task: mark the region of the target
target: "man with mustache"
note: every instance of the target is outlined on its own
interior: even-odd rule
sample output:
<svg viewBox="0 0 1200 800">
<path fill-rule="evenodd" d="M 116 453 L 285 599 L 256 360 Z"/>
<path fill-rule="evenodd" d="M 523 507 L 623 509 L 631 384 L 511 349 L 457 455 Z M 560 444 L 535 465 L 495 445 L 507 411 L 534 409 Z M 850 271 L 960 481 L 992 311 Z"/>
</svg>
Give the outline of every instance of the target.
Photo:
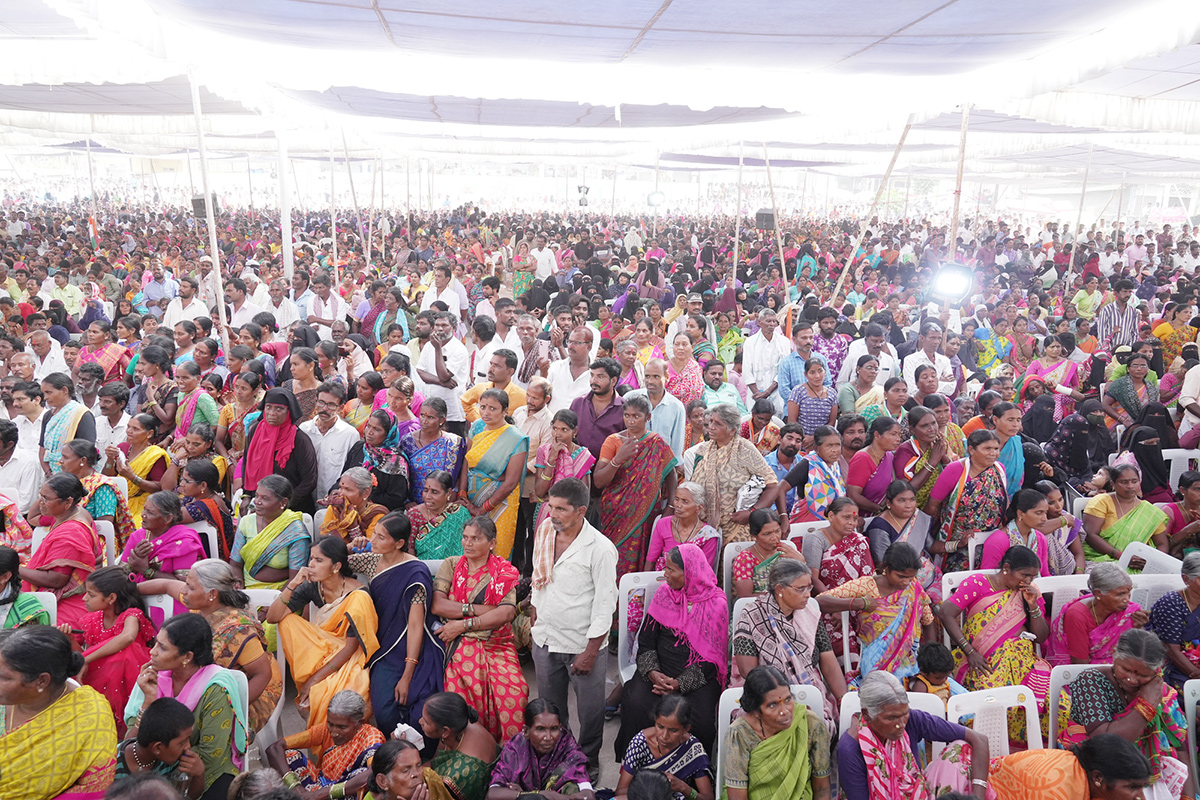
<svg viewBox="0 0 1200 800">
<path fill-rule="evenodd" d="M 345 460 L 349 452 L 360 440 L 357 430 L 341 418 L 341 410 L 346 400 L 345 391 L 340 384 L 326 382 L 319 385 L 314 418 L 301 423 L 299 427 L 310 439 L 316 452 L 317 480 L 314 497 L 324 498 L 337 483 L 342 473 Z"/>
</svg>

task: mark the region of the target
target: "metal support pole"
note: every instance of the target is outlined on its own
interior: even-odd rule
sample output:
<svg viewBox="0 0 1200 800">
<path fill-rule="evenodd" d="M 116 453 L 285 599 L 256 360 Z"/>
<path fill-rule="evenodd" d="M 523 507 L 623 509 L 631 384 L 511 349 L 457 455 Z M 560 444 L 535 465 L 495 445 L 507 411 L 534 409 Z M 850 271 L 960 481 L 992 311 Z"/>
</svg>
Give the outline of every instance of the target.
<svg viewBox="0 0 1200 800">
<path fill-rule="evenodd" d="M 330 190 L 331 228 L 332 246 L 331 250 L 333 274 L 333 281 L 334 291 L 337 291 L 339 286 L 337 242 L 336 200 L 334 195 L 335 175 L 335 168 L 333 146 L 331 141 L 329 154 L 330 174 Z"/>
<path fill-rule="evenodd" d="M 196 194 L 191 160 L 190 151 L 187 151 L 185 154 L 188 171 L 190 194 L 189 199 L 194 198 Z"/>
<path fill-rule="evenodd" d="M 414 247 L 416 243 L 413 235 L 412 225 L 411 186 L 411 157 L 406 155 L 406 200 L 407 222 L 407 236 L 409 240 L 410 247 Z"/>
<path fill-rule="evenodd" d="M 739 262 L 740 235 L 742 192 L 742 180 L 744 160 L 744 140 L 739 142 L 737 197 L 734 215 L 735 238 L 730 270 L 728 280 L 728 285 L 731 289 L 736 287 L 736 278 Z"/>
<path fill-rule="evenodd" d="M 775 238 L 780 259 L 781 274 L 784 286 L 788 284 L 782 239 L 780 229 L 780 210 L 776 202 L 767 146 L 764 141 L 763 146 L 764 162 L 773 212 Z M 789 296 L 785 288 L 785 300 Z"/>
<path fill-rule="evenodd" d="M 905 191 L 905 197 L 901 221 L 903 222 L 907 221 L 907 215 L 910 196 L 912 171 L 910 170 L 906 178 Z"/>
<path fill-rule="evenodd" d="M 230 352 L 230 344 L 223 287 L 223 264 L 216 233 L 215 212 L 212 193 L 209 186 L 208 169 L 202 122 L 202 111 L 198 85 L 193 75 L 189 73 L 193 109 L 196 125 L 202 180 L 210 249 L 215 277 L 219 284 L 215 292 L 219 316 L 222 322 L 221 329 L 221 340 L 226 353 Z"/>
<path fill-rule="evenodd" d="M 960 139 L 960 144 L 953 204 L 953 214 L 950 235 L 948 239 L 951 261 L 957 259 L 957 240 L 961 194 L 965 161 L 965 152 L 971 105 L 965 102 L 962 109 L 962 117 Z"/>
<path fill-rule="evenodd" d="M 365 234 L 360 207 L 357 201 L 352 172 L 350 159 L 344 129 L 341 132 L 348 176 L 352 200 L 354 206 L 357 223 L 357 232 L 360 242 Z"/>
<path fill-rule="evenodd" d="M 248 205 L 251 212 L 254 208 L 253 203 L 253 185 L 252 181 L 251 158 L 250 153 L 246 154 L 247 161 L 246 165 L 249 194 L 249 200 Z"/>
<path fill-rule="evenodd" d="M 86 141 L 89 187 L 91 212 L 93 219 L 97 213 L 96 193 L 94 182 L 94 176 L 89 133 L 89 137 Z"/>
<path fill-rule="evenodd" d="M 614 162 L 613 169 L 613 186 L 610 210 L 610 216 L 615 217 L 615 209 L 617 186 L 618 167 Z"/>
<path fill-rule="evenodd" d="M 1114 240 L 1114 245 L 1117 238 L 1120 234 L 1120 225 L 1123 207 L 1123 197 L 1125 189 L 1126 177 L 1126 173 L 1122 172 L 1122 177 L 1118 202 L 1116 225 L 1113 232 Z"/>
<path fill-rule="evenodd" d="M 290 288 L 291 281 L 294 271 L 294 255 L 292 235 L 291 202 L 291 193 L 288 181 L 287 167 L 288 161 L 286 143 L 282 135 L 277 134 L 278 154 L 279 163 L 278 170 L 281 231 L 281 239 L 283 258 L 284 274 Z"/>
</svg>

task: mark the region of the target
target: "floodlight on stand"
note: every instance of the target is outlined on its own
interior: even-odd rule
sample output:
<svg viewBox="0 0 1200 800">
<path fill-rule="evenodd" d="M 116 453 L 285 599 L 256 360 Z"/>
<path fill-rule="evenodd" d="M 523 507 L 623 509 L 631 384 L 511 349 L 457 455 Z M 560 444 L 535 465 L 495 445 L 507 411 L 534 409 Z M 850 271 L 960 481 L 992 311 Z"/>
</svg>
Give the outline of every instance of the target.
<svg viewBox="0 0 1200 800">
<path fill-rule="evenodd" d="M 657 207 L 665 202 L 665 194 L 660 191 L 654 191 L 647 196 L 647 204 L 652 207 Z"/>
<path fill-rule="evenodd" d="M 930 283 L 929 296 L 934 301 L 953 306 L 959 306 L 971 295 L 974 286 L 975 274 L 971 267 L 965 264 L 957 263 L 950 263 L 942 266 L 934 275 Z"/>
</svg>

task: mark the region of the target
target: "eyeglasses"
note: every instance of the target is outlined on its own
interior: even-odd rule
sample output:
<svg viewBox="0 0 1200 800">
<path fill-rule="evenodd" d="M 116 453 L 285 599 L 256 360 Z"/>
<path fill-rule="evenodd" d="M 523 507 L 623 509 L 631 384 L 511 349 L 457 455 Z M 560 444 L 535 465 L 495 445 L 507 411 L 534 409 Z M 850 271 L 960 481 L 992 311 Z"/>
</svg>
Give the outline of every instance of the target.
<svg viewBox="0 0 1200 800">
<path fill-rule="evenodd" d="M 813 585 L 811 583 L 802 586 L 798 586 L 789 584 L 786 588 L 804 594 L 812 594 Z"/>
</svg>

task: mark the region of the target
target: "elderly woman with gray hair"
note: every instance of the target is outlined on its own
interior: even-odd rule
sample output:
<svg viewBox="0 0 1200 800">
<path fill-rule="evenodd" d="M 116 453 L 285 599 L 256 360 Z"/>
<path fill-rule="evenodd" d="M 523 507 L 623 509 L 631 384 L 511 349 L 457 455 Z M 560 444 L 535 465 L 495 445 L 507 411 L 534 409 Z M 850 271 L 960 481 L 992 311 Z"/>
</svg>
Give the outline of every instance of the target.
<svg viewBox="0 0 1200 800">
<path fill-rule="evenodd" d="M 1100 734 L 1116 734 L 1134 743 L 1151 762 L 1152 784 L 1144 791 L 1147 800 L 1195 796 L 1185 754 L 1188 727 L 1177 691 L 1163 680 L 1162 671 L 1166 658 L 1166 647 L 1154 633 L 1141 629 L 1125 631 L 1117 642 L 1112 665 L 1085 669 L 1064 691 L 1060 720 L 1066 720 L 1060 729 L 1059 744 L 1067 749 Z"/>
<path fill-rule="evenodd" d="M 320 535 L 336 535 L 343 539 L 354 553 L 367 552 L 370 547 L 370 540 L 377 522 L 390 511 L 388 507 L 370 501 L 375 482 L 371 472 L 360 466 L 347 469 L 339 479 L 338 484 L 324 501 L 328 508 L 320 528 Z"/>
<path fill-rule="evenodd" d="M 282 774 L 284 783 L 293 788 L 301 790 L 305 797 L 319 797 L 326 792 L 330 798 L 355 797 L 366 787 L 370 773 L 370 764 L 376 750 L 386 741 L 386 737 L 375 727 L 364 722 L 367 710 L 365 700 L 353 690 L 342 690 L 329 699 L 327 720 L 315 727 L 273 742 L 264 750 L 267 763 Z M 300 748 L 308 748 L 312 756 L 311 760 L 301 752 Z"/>
<path fill-rule="evenodd" d="M 723 544 L 751 539 L 748 523 L 751 511 L 768 505 L 774 493 L 765 490 L 778 482 L 774 473 L 753 443 L 739 435 L 742 417 L 732 404 L 722 403 L 708 409 L 705 428 L 710 439 L 692 473 L 692 480 L 703 486 L 705 497 L 705 519 L 722 532 Z M 754 502 L 741 490 L 758 485 L 760 493 Z M 739 503 L 740 493 L 744 502 Z"/>
<path fill-rule="evenodd" d="M 1168 659 L 1164 676 L 1165 680 L 1180 691 L 1187 680 L 1200 678 L 1200 623 L 1200 552 L 1192 552 L 1183 559 L 1182 570 L 1184 589 L 1167 594 L 1154 603 L 1149 616 L 1149 628 L 1160 637 L 1166 648 Z"/>
<path fill-rule="evenodd" d="M 704 487 L 694 481 L 685 481 L 676 486 L 673 508 L 674 515 L 660 517 L 653 527 L 643 571 L 660 571 L 664 569 L 666 555 L 673 547 L 690 542 L 700 547 L 712 567 L 716 570 L 721 544 L 721 534 L 714 527 L 703 520 L 706 497 Z"/>
<path fill-rule="evenodd" d="M 908 696 L 898 678 L 887 672 L 877 671 L 865 676 L 859 690 L 862 712 L 855 715 L 848 731 L 843 733 L 837 744 L 837 757 L 840 785 L 846 800 L 925 800 L 948 792 L 971 793 L 982 800 L 986 796 L 989 759 L 987 736 L 922 711 L 910 709 Z M 922 770 L 916 757 L 916 747 L 922 740 L 949 744 Z"/>
<path fill-rule="evenodd" d="M 785 674 L 792 684 L 817 686 L 824 696 L 824 718 L 833 731 L 837 718 L 837 711 L 847 690 L 846 681 L 823 624 L 819 605 L 811 600 L 813 583 L 810 568 L 800 560 L 780 559 L 770 568 L 767 579 L 767 592 L 756 596 L 751 604 L 743 609 L 734 623 L 733 648 L 735 667 L 732 682 L 736 685 L 754 668 L 763 664 L 775 667 Z"/>
<path fill-rule="evenodd" d="M 1046 650 L 1046 660 L 1053 666 L 1068 664 L 1111 664 L 1114 650 L 1121 635 L 1132 628 L 1143 628 L 1152 617 L 1136 603 L 1131 602 L 1132 581 L 1124 569 L 1111 561 L 1095 565 L 1088 577 L 1088 593 L 1068 603 L 1053 620 Z"/>
</svg>

